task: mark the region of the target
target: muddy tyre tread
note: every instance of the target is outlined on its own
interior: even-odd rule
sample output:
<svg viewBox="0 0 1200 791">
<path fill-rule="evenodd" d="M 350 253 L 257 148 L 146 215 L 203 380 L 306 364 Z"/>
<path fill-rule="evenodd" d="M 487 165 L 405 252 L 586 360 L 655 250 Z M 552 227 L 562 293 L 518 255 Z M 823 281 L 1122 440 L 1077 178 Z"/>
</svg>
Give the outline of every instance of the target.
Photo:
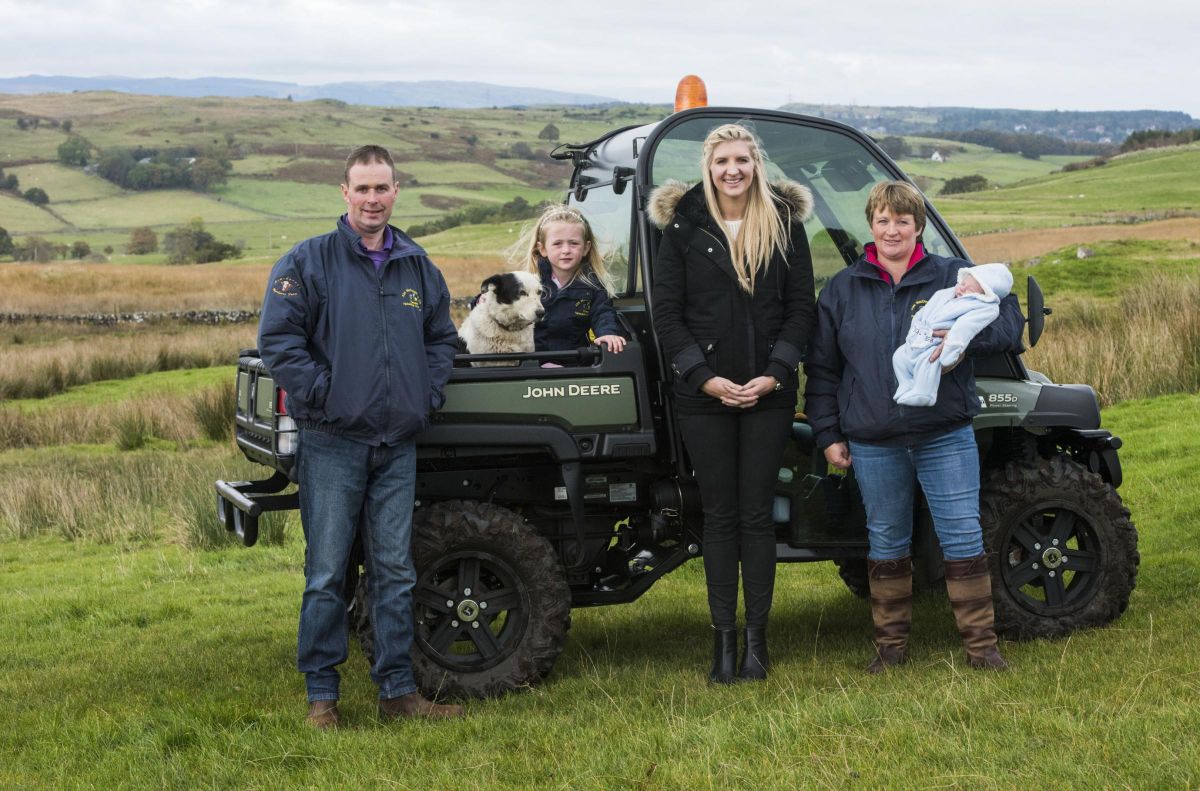
<svg viewBox="0 0 1200 791">
<path fill-rule="evenodd" d="M 423 625 L 416 623 L 417 636 L 411 652 L 415 679 L 423 694 L 432 698 L 490 698 L 536 685 L 550 673 L 565 644 L 570 624 L 571 595 L 562 567 L 550 542 L 536 532 L 522 517 L 507 508 L 475 501 L 444 501 L 415 511 L 413 522 L 413 554 L 419 583 L 441 560 L 455 553 L 479 552 L 504 562 L 515 574 L 523 591 L 523 604 L 528 614 L 516 644 L 500 662 L 475 670 L 454 670 L 441 665 L 419 638 Z M 372 656 L 373 636 L 367 614 L 365 583 L 360 583 L 357 598 L 358 617 L 353 626 L 366 657 Z"/>
<path fill-rule="evenodd" d="M 1140 559 L 1137 547 L 1137 532 L 1117 492 L 1103 478 L 1062 455 L 1031 463 L 1012 462 L 983 472 L 979 513 L 985 546 L 990 555 L 997 632 L 1015 640 L 1061 636 L 1080 629 L 1108 625 L 1126 610 L 1135 583 Z M 1009 589 L 1003 574 L 1014 569 L 1007 556 L 1020 520 L 1039 509 L 1052 509 L 1071 512 L 1077 520 L 1081 518 L 1092 536 L 1096 558 L 1086 596 L 1058 607 L 1023 601 Z"/>
</svg>

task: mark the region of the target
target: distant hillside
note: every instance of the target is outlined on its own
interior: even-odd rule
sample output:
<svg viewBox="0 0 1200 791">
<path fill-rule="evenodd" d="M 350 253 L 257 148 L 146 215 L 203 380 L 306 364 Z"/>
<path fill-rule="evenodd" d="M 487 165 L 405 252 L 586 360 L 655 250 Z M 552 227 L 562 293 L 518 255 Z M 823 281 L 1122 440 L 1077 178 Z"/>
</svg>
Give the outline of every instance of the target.
<svg viewBox="0 0 1200 791">
<path fill-rule="evenodd" d="M 935 135 L 940 133 L 985 130 L 1048 135 L 1068 141 L 1082 141 L 1118 144 L 1134 131 L 1150 129 L 1176 131 L 1200 126 L 1200 121 L 1183 112 L 1151 110 L 1127 111 L 1048 111 L 954 107 L 890 107 L 793 103 L 780 108 L 787 111 L 827 118 L 848 124 L 874 135 Z"/>
<path fill-rule="evenodd" d="M 431 81 L 403 82 L 347 82 L 313 85 L 246 79 L 210 77 L 191 79 L 159 78 L 136 78 L 119 76 L 87 77 L 27 75 L 13 78 L 0 78 L 0 92 L 24 95 L 43 93 L 67 93 L 79 91 L 117 91 L 126 93 L 195 98 L 208 96 L 231 97 L 258 97 L 301 100 L 334 99 L 353 104 L 380 106 L 411 106 L 456 108 L 509 107 L 527 105 L 602 105 L 620 103 L 616 98 L 523 87 L 503 86 L 477 82 Z"/>
</svg>

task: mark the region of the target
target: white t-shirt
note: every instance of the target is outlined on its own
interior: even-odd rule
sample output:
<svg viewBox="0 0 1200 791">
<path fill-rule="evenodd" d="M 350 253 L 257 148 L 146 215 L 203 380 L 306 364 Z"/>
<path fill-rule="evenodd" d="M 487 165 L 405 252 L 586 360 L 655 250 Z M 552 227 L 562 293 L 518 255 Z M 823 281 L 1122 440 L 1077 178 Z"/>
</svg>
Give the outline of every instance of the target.
<svg viewBox="0 0 1200 791">
<path fill-rule="evenodd" d="M 743 220 L 726 220 L 725 223 L 731 238 L 736 238 Z"/>
</svg>

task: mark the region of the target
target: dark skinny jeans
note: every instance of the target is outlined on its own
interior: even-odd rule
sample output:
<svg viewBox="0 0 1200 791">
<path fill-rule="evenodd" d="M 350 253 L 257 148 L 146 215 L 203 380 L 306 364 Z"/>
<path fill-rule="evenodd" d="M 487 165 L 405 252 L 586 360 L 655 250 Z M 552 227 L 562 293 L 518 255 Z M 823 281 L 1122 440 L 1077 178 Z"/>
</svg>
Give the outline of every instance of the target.
<svg viewBox="0 0 1200 791">
<path fill-rule="evenodd" d="M 739 564 L 744 589 L 746 626 L 765 627 L 772 601 L 776 560 L 775 531 L 772 515 L 774 488 L 793 417 L 793 410 L 774 408 L 712 414 L 678 414 L 678 423 L 699 484 L 704 517 L 703 534 L 703 556 L 712 626 L 720 630 L 736 628 Z"/>
</svg>

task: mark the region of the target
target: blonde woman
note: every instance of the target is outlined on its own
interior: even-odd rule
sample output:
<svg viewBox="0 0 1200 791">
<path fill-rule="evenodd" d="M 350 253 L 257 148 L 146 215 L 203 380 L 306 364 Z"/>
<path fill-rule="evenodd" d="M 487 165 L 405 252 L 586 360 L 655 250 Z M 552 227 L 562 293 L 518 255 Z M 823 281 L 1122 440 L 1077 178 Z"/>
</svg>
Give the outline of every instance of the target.
<svg viewBox="0 0 1200 791">
<path fill-rule="evenodd" d="M 622 352 L 625 344 L 611 300 L 613 288 L 590 226 L 579 210 L 563 205 L 552 205 L 543 210 L 536 223 L 518 240 L 512 255 L 514 268 L 523 269 L 538 275 L 542 284 L 545 315 L 534 327 L 535 349 L 539 351 L 569 350 L 596 343 L 615 353 Z"/>
<path fill-rule="evenodd" d="M 795 409 L 798 383 L 797 371 L 815 316 L 812 263 L 803 223 L 812 205 L 809 189 L 788 180 L 768 184 L 761 145 L 747 127 L 730 124 L 713 129 L 702 144 L 702 181 L 694 187 L 671 181 L 652 193 L 651 217 L 664 231 L 653 275 L 654 326 L 663 352 L 673 372 L 674 411 L 699 484 L 704 515 L 703 556 L 714 637 L 714 655 L 710 683 L 766 679 L 769 662 L 765 635 L 775 576 L 775 535 L 772 517 L 773 489 Z M 745 597 L 744 651 L 738 667 L 736 625 L 739 572 Z"/>
</svg>

